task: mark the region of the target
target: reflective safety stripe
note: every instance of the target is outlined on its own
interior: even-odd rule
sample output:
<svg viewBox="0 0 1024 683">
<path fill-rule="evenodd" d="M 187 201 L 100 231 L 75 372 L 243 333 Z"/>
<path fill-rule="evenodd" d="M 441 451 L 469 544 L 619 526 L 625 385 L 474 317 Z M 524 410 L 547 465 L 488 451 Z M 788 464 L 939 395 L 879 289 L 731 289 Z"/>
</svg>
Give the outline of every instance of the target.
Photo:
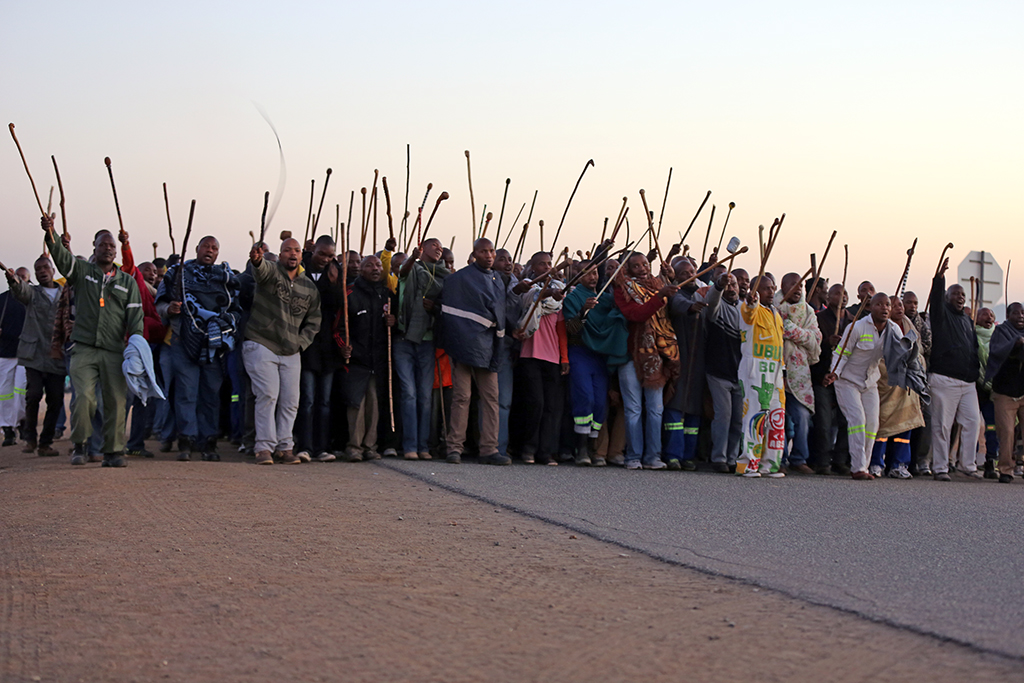
<svg viewBox="0 0 1024 683">
<path fill-rule="evenodd" d="M 13 399 L 14 395 L 14 393 L 9 394 L 1 395 L 0 396 L 0 401 Z"/>
<path fill-rule="evenodd" d="M 689 435 L 699 435 L 699 427 L 683 427 L 684 434 Z"/>
<path fill-rule="evenodd" d="M 603 426 L 604 425 L 595 421 L 591 423 L 591 429 L 595 432 L 599 432 Z"/>
<path fill-rule="evenodd" d="M 442 305 L 442 312 L 453 316 L 469 320 L 481 325 L 486 328 L 496 327 L 496 323 L 478 314 L 460 309 L 447 305 Z M 503 335 L 503 329 L 500 333 L 499 336 Z"/>
<path fill-rule="evenodd" d="M 886 443 L 887 441 L 887 437 L 883 437 L 882 438 L 878 438 L 875 440 L 882 443 Z"/>
<path fill-rule="evenodd" d="M 126 305 L 126 309 L 137 308 L 141 308 L 143 304 L 139 303 L 130 303 Z"/>
<path fill-rule="evenodd" d="M 877 433 L 867 432 L 865 430 L 866 437 L 872 440 L 876 439 Z"/>
<path fill-rule="evenodd" d="M 896 443 L 904 443 L 908 444 L 910 443 L 910 439 L 903 439 L 894 437 L 893 440 Z"/>
<path fill-rule="evenodd" d="M 848 434 L 853 435 L 851 434 L 866 433 L 866 425 L 848 425 Z"/>
<path fill-rule="evenodd" d="M 593 413 L 585 416 L 579 417 L 574 417 L 574 423 L 578 425 L 590 425 L 593 421 Z"/>
<path fill-rule="evenodd" d="M 27 390 L 22 388 L 16 387 L 14 390 L 15 394 L 23 395 L 27 395 Z"/>
<path fill-rule="evenodd" d="M 677 431 L 684 430 L 684 422 L 666 422 L 662 425 L 665 431 Z"/>
<path fill-rule="evenodd" d="M 231 403 L 235 403 L 239 402 L 240 398 L 238 394 L 232 394 L 231 397 Z"/>
</svg>

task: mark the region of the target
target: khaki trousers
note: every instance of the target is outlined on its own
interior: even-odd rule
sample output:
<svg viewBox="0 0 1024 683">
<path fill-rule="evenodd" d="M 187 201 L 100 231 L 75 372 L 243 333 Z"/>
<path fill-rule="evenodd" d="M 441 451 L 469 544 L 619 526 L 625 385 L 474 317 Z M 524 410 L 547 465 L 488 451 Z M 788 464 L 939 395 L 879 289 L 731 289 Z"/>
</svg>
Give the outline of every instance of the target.
<svg viewBox="0 0 1024 683">
<path fill-rule="evenodd" d="M 449 430 L 447 438 L 447 452 L 461 454 L 464 449 L 469 412 L 472 384 L 476 384 L 478 392 L 478 408 L 480 412 L 480 434 L 479 455 L 484 456 L 496 454 L 498 450 L 499 416 L 499 403 L 498 374 L 483 368 L 477 368 L 452 360 L 452 371 L 453 393 Z"/>
<path fill-rule="evenodd" d="M 70 368 L 70 378 L 76 392 L 76 400 L 73 404 L 71 419 L 71 439 L 73 444 L 85 444 L 92 434 L 92 419 L 97 407 L 96 387 L 102 387 L 103 412 L 103 454 L 123 454 L 126 442 L 125 427 L 127 384 L 122 371 L 123 354 L 76 342 L 71 351 Z"/>
<path fill-rule="evenodd" d="M 1018 419 L 1024 424 L 1024 397 L 1015 398 L 993 392 L 991 396 L 994 407 L 994 414 L 996 431 L 999 444 L 999 452 L 998 469 L 1001 474 L 1013 475 L 1015 463 L 1014 452 L 1015 441 L 1014 436 L 1015 423 Z"/>
</svg>

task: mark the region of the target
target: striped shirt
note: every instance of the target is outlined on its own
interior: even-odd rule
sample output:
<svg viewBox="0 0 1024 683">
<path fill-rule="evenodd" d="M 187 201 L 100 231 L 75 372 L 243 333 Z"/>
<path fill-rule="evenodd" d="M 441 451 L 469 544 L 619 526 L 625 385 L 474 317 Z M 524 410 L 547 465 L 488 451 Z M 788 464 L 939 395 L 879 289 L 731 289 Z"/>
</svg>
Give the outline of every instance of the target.
<svg viewBox="0 0 1024 683">
<path fill-rule="evenodd" d="M 285 356 L 293 355 L 309 347 L 320 328 L 321 322 L 320 298 L 314 282 L 308 278 L 299 276 L 293 280 L 283 266 L 264 259 L 257 265 L 251 265 L 251 272 L 256 283 L 256 288 L 250 316 L 245 331 L 245 338 L 259 343 L 276 355 Z"/>
</svg>

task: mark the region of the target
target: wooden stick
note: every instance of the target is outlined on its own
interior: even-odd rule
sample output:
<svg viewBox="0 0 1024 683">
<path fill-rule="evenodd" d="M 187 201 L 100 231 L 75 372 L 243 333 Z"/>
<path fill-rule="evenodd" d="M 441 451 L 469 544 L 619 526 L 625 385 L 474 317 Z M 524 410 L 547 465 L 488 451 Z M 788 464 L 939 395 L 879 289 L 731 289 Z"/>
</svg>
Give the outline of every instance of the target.
<svg viewBox="0 0 1024 683">
<path fill-rule="evenodd" d="M 495 244 L 497 244 L 500 239 L 501 229 L 504 211 L 506 203 L 508 190 L 510 183 L 510 178 L 506 179 L 504 194 L 499 215 L 499 220 L 495 236 Z"/>
<path fill-rule="evenodd" d="M 976 324 L 977 314 L 976 280 L 975 276 L 970 276 L 970 283 L 971 308 L 972 314 L 972 324 Z"/>
<path fill-rule="evenodd" d="M 535 194 L 531 204 L 531 208 L 527 219 L 527 223 L 532 222 L 532 216 L 539 191 L 540 190 L 535 190 Z"/>
<path fill-rule="evenodd" d="M 377 253 L 377 218 L 378 212 L 377 189 L 375 186 L 371 195 L 372 217 L 372 244 L 371 253 Z"/>
<path fill-rule="evenodd" d="M 477 238 L 481 237 L 486 214 L 487 212 L 487 206 L 486 202 L 483 206 L 483 209 L 481 213 L 479 224 L 475 229 L 475 234 Z"/>
<path fill-rule="evenodd" d="M 648 209 L 644 190 L 640 189 L 639 193 L 641 197 L 642 201 L 648 221 L 649 228 L 648 233 L 649 238 L 653 238 L 654 246 L 660 260 L 664 262 L 665 260 L 654 232 L 653 214 Z"/>
<path fill-rule="evenodd" d="M 309 230 L 312 223 L 312 217 L 313 215 L 312 210 L 314 201 L 315 189 L 315 178 L 311 180 L 311 187 L 306 226 L 304 234 L 303 247 L 309 238 Z"/>
<path fill-rule="evenodd" d="M 428 197 L 432 188 L 432 183 L 428 183 L 427 188 L 420 206 L 418 210 L 417 218 L 414 227 L 416 231 L 415 237 L 418 245 L 422 244 L 421 229 L 422 231 L 422 214 Z M 412 230 L 410 230 L 410 233 L 406 241 L 405 252 L 408 253 L 414 237 Z"/>
<path fill-rule="evenodd" d="M 171 219 L 167 189 L 167 184 L 163 182 L 163 190 L 165 201 L 165 206 L 168 224 L 169 237 L 172 245 L 171 254 L 176 253 L 176 245 L 173 233 L 173 229 Z"/>
<path fill-rule="evenodd" d="M 613 229 L 613 235 L 617 232 L 624 219 L 625 212 L 627 211 L 627 205 L 628 197 L 623 197 L 623 203 L 621 207 L 615 223 Z"/>
<path fill-rule="evenodd" d="M 724 259 L 715 263 L 700 271 L 678 285 L 681 287 L 691 283 L 699 278 L 700 276 L 709 272 L 715 268 L 731 262 L 738 256 L 748 252 L 748 247 L 744 246 Z"/>
<path fill-rule="evenodd" d="M 1008 280 L 1012 259 L 1007 260 L 1007 266 L 1006 271 L 1004 277 L 1004 317 L 1008 317 L 1008 307 L 1010 304 L 1008 293 Z"/>
<path fill-rule="evenodd" d="M 474 242 L 475 241 L 476 235 L 476 223 L 475 204 L 472 183 L 471 173 L 470 154 L 470 150 L 465 150 L 465 155 L 467 163 L 467 172 L 470 198 L 471 202 L 471 225 L 472 227 L 471 236 Z"/>
<path fill-rule="evenodd" d="M 178 301 L 184 303 L 184 277 L 185 255 L 189 238 L 191 233 L 192 224 L 196 200 L 192 199 L 191 203 L 188 222 L 185 235 L 183 241 L 182 253 L 179 258 L 177 276 L 177 287 Z M 269 196 L 269 192 L 266 194 Z"/>
<path fill-rule="evenodd" d="M 542 218 L 538 221 L 540 240 L 540 251 L 544 251 L 544 245 L 543 247 L 544 240 L 544 236 L 543 232 L 544 226 L 544 222 Z"/>
<path fill-rule="evenodd" d="M 938 276 L 945 258 L 945 255 L 948 250 L 954 247 L 953 243 L 949 242 L 943 249 L 940 255 L 933 279 Z M 930 304 L 931 297 L 930 292 L 931 288 L 929 286 L 929 295 L 925 305 L 924 314 L 927 314 Z"/>
<path fill-rule="evenodd" d="M 393 221 L 389 191 L 386 176 L 381 179 L 386 201 L 386 214 L 388 222 L 389 235 L 389 239 L 394 238 Z"/>
<path fill-rule="evenodd" d="M 711 195 L 711 190 L 708 190 L 706 195 L 690 223 L 685 233 L 682 234 L 680 241 L 680 243 L 685 242 L 685 240 L 706 203 Z"/>
<path fill-rule="evenodd" d="M 423 232 L 423 238 L 426 239 L 430 226 L 441 202 L 449 198 L 449 194 L 443 191 L 436 201 L 435 206 L 431 213 Z"/>
<path fill-rule="evenodd" d="M 54 187 L 52 184 L 49 191 L 48 202 L 46 209 L 47 215 L 51 215 L 52 202 Z"/>
<path fill-rule="evenodd" d="M 825 263 L 829 254 L 834 239 L 837 234 L 837 230 L 834 230 L 828 242 L 821 261 L 814 270 L 813 275 L 813 282 L 812 291 L 817 287 L 817 283 L 820 278 L 820 275 L 824 268 Z"/>
<path fill-rule="evenodd" d="M 551 279 L 556 272 L 561 268 L 565 267 L 564 259 L 569 259 L 567 246 L 559 256 L 560 265 L 552 268 L 549 272 L 537 280 L 531 283 L 531 287 Z M 541 300 L 538 291 L 538 296 L 534 301 L 527 315 L 524 319 L 524 327 L 518 328 L 517 333 L 521 334 L 524 330 Z M 542 285 L 541 291 L 545 288 Z"/>
<path fill-rule="evenodd" d="M 627 227 L 627 242 L 628 240 L 629 231 L 628 228 L 628 212 L 630 208 L 626 207 L 620 217 L 619 221 L 614 228 L 610 239 L 615 240 L 620 229 L 623 223 L 625 223 Z"/>
<path fill-rule="evenodd" d="M 715 212 L 717 206 L 713 205 L 712 208 L 707 231 L 706 234 L 704 245 L 702 249 L 702 253 L 701 262 L 705 262 L 706 255 L 706 251 L 709 240 Z"/>
<path fill-rule="evenodd" d="M 387 340 L 388 381 L 388 399 L 390 418 L 390 425 L 393 433 L 395 429 L 394 402 L 393 397 L 392 340 L 392 331 L 391 326 L 386 324 Z M 390 315 L 390 300 L 385 305 L 385 315 Z"/>
<path fill-rule="evenodd" d="M 520 238 L 513 256 L 513 263 L 518 262 L 525 244 L 525 242 L 529 226 L 529 222 L 525 222 L 520 237 Z"/>
<path fill-rule="evenodd" d="M 521 208 L 517 214 L 516 218 L 512 221 L 512 225 L 509 230 L 504 241 L 501 245 L 501 248 L 505 248 L 508 241 L 514 231 L 514 227 L 522 213 L 525 208 L 525 201 L 521 207 Z"/>
<path fill-rule="evenodd" d="M 333 234 L 333 238 L 336 244 L 339 240 L 340 220 L 340 204 L 336 204 L 336 223 L 335 228 Z"/>
<path fill-rule="evenodd" d="M 804 275 L 799 278 L 784 294 L 781 300 L 784 304 L 796 290 L 800 288 L 803 282 L 815 272 L 816 268 L 816 256 L 812 253 L 811 255 L 812 265 Z"/>
<path fill-rule="evenodd" d="M 844 265 L 842 282 L 841 287 L 843 295 L 846 293 L 846 284 L 848 265 L 848 258 L 849 256 L 848 245 L 844 243 Z M 842 319 L 842 314 L 844 310 L 843 302 L 841 297 L 840 302 L 834 334 L 838 336 L 841 325 Z"/>
<path fill-rule="evenodd" d="M 908 258 L 903 272 L 895 292 L 894 296 L 898 298 L 901 294 L 901 292 L 907 280 L 911 263 L 916 247 L 918 240 L 916 237 L 911 247 L 907 252 Z"/>
<path fill-rule="evenodd" d="M 555 248 L 569 208 L 579 186 L 588 168 L 594 166 L 594 162 L 591 158 L 585 165 L 567 203 L 566 207 L 551 245 L 551 251 L 553 252 Z"/>
<path fill-rule="evenodd" d="M 488 212 L 485 218 L 485 222 L 481 231 L 480 236 L 482 238 L 486 237 L 486 234 L 490 223 L 493 217 L 493 212 Z"/>
<path fill-rule="evenodd" d="M 668 195 L 673 169 L 670 167 L 667 180 L 664 198 L 659 217 L 657 232 L 656 236 L 660 238 L 661 227 Z"/>
<path fill-rule="evenodd" d="M 366 195 L 367 191 L 367 187 L 362 187 L 360 191 L 362 196 L 362 210 L 361 233 L 359 254 L 362 256 L 365 246 L 367 227 Z"/>
<path fill-rule="evenodd" d="M 348 290 L 347 277 L 348 267 L 349 233 L 343 234 L 342 250 L 343 256 L 342 263 L 343 309 L 342 315 L 344 324 L 344 340 L 346 346 L 350 346 L 349 339 L 349 323 Z M 351 203 L 354 199 L 354 190 L 350 200 L 350 216 L 351 214 Z M 349 365 L 349 358 L 344 359 L 345 365 Z"/>
<path fill-rule="evenodd" d="M 729 202 L 727 216 L 723 225 L 722 231 L 718 245 L 715 251 L 720 251 L 721 247 L 732 210 L 735 208 L 735 202 Z M 827 249 L 826 252 L 827 255 Z"/>
<path fill-rule="evenodd" d="M 401 228 L 402 236 L 402 240 L 404 243 L 405 233 L 407 226 L 407 220 L 410 214 L 408 207 L 410 180 L 411 156 L 411 149 L 409 144 L 407 142 L 407 173 L 405 191 L 404 213 Z"/>
<path fill-rule="evenodd" d="M 124 233 L 124 229 L 115 186 L 112 170 L 111 161 L 109 157 L 105 157 L 104 162 L 106 166 L 110 180 L 120 229 L 121 233 Z"/>
<path fill-rule="evenodd" d="M 67 225 L 65 210 L 65 198 L 58 166 L 54 156 L 51 154 L 51 159 L 53 164 L 57 181 L 59 193 L 59 206 L 61 214 L 63 233 L 65 237 L 69 236 Z"/>
<path fill-rule="evenodd" d="M 344 243 L 346 245 L 346 249 L 350 249 L 351 239 L 351 234 L 352 216 L 354 201 L 354 190 L 352 190 L 350 196 L 350 203 L 345 230 Z M 347 263 L 347 250 L 345 253 L 345 260 Z"/>
<path fill-rule="evenodd" d="M 866 297 L 864 300 L 862 300 L 854 317 L 854 321 L 848 326 L 841 345 L 838 347 L 834 364 L 833 364 L 831 372 L 835 373 L 836 369 L 852 333 L 852 330 L 862 311 L 870 299 Z"/>
<path fill-rule="evenodd" d="M 326 169 L 326 177 L 322 192 L 321 199 L 318 206 L 318 210 L 313 222 L 310 239 L 315 240 L 315 237 L 319 219 L 321 215 L 327 189 L 332 171 L 331 167 Z M 302 247 L 304 250 L 305 246 L 303 243 Z"/>
<path fill-rule="evenodd" d="M 265 246 L 266 218 L 269 200 L 270 192 L 265 191 L 264 205 L 261 218 L 260 238 L 258 243 L 261 247 Z"/>
<path fill-rule="evenodd" d="M 609 217 L 605 217 L 601 236 L 600 242 L 603 243 L 605 239 Z"/>
<path fill-rule="evenodd" d="M 42 205 L 32 177 L 28 165 L 17 137 L 15 133 L 15 127 L 14 123 L 9 123 L 9 130 L 21 157 L 27 175 L 28 175 L 36 201 L 42 216 L 48 216 Z"/>
</svg>

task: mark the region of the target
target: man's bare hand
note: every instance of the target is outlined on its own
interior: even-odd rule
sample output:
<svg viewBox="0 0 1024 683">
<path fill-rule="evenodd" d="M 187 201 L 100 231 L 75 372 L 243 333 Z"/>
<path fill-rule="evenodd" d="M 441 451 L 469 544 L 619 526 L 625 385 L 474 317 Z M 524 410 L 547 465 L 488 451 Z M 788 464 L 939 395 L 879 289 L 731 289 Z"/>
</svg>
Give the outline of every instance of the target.
<svg viewBox="0 0 1024 683">
<path fill-rule="evenodd" d="M 263 259 L 263 249 L 258 245 L 253 245 L 250 251 L 249 256 L 250 261 L 255 265 L 259 265 Z"/>
<path fill-rule="evenodd" d="M 173 301 L 168 304 L 167 311 L 169 315 L 174 316 L 179 315 L 181 311 L 181 302 L 177 301 Z"/>
</svg>

